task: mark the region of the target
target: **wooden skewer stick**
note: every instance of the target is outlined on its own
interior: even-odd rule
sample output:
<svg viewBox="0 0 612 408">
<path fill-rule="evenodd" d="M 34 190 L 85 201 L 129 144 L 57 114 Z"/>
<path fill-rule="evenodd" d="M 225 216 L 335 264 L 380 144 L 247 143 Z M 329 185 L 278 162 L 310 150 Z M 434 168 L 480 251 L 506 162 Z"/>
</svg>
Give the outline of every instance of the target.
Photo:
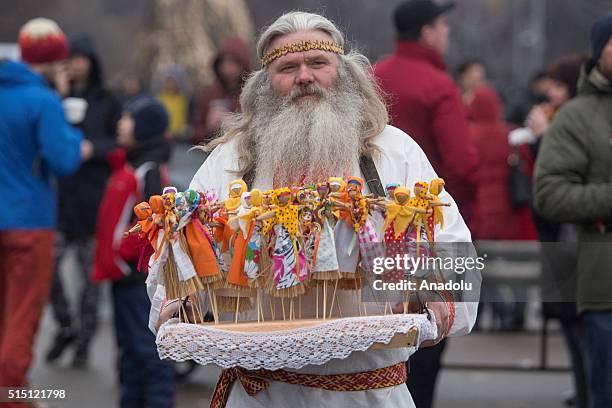
<svg viewBox="0 0 612 408">
<path fill-rule="evenodd" d="M 361 306 L 361 297 L 359 292 L 357 291 L 359 290 L 356 278 L 354 281 L 355 287 L 355 293 L 356 301 L 358 305 L 358 308 L 360 317 L 362 317 L 363 316 Z"/>
<path fill-rule="evenodd" d="M 256 305 L 257 317 L 257 322 L 259 323 L 261 322 L 260 317 L 260 295 L 258 290 L 257 293 Z"/>
<path fill-rule="evenodd" d="M 327 280 L 324 280 L 323 283 L 323 320 L 326 320 L 327 306 Z"/>
<path fill-rule="evenodd" d="M 212 290 L 211 292 L 210 284 L 207 284 L 207 289 L 210 305 L 213 314 L 213 318 L 216 325 L 220 322 L 219 321 L 216 304 L 216 299 L 214 296 Z"/>
<path fill-rule="evenodd" d="M 218 302 L 217 301 L 216 293 L 213 289 L 213 299 L 214 305 L 216 312 L 217 325 L 220 321 L 219 312 Z"/>
<path fill-rule="evenodd" d="M 315 285 L 316 295 L 316 319 L 320 318 L 319 317 L 319 294 L 318 285 L 319 284 Z"/>
<path fill-rule="evenodd" d="M 194 313 L 194 317 L 197 321 L 196 314 L 199 319 L 199 323 L 204 323 L 204 316 L 199 300 L 197 301 L 196 301 L 194 305 L 196 313 Z M 193 296 L 195 297 L 193 298 L 197 300 L 197 297 Z M 196 320 L 194 323 L 198 323 Z"/>
<path fill-rule="evenodd" d="M 261 291 L 258 290 L 258 295 L 260 300 L 259 313 L 261 314 L 261 318 L 262 322 L 265 322 L 265 319 L 263 309 L 263 305 L 261 301 Z"/>
<path fill-rule="evenodd" d="M 240 295 L 238 294 L 236 302 L 235 319 L 235 323 L 238 323 L 238 313 L 239 309 Z"/>
<path fill-rule="evenodd" d="M 339 300 L 338 298 L 336 302 L 340 318 L 343 318 L 343 313 L 341 307 L 341 305 Z"/>
<path fill-rule="evenodd" d="M 273 301 L 271 297 L 269 300 L 270 309 L 271 313 L 271 317 L 274 322 L 275 319 L 275 307 L 273 305 Z"/>
<path fill-rule="evenodd" d="M 339 281 L 339 279 L 337 279 L 335 283 L 334 290 L 333 292 L 331 305 L 329 313 L 329 317 L 330 319 L 333 313 L 334 303 L 337 297 L 337 289 Z"/>
<path fill-rule="evenodd" d="M 285 321 L 286 319 L 285 312 L 284 297 L 281 297 L 281 302 L 282 310 L 283 320 Z"/>
</svg>

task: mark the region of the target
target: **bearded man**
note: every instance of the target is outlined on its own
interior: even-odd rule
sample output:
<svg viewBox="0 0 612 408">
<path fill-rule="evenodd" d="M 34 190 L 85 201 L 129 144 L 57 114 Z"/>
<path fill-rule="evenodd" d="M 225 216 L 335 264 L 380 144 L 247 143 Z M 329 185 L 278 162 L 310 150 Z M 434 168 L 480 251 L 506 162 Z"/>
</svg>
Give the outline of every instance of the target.
<svg viewBox="0 0 612 408">
<path fill-rule="evenodd" d="M 372 77 L 370 64 L 365 56 L 354 51 L 344 54 L 344 36 L 333 23 L 319 15 L 293 11 L 282 16 L 263 32 L 256 49 L 263 66 L 251 75 L 246 82 L 240 98 L 242 111 L 226 121 L 223 136 L 207 145 L 212 152 L 193 178 L 190 187 L 201 191 L 212 190 L 222 199 L 226 197 L 228 184 L 239 176 L 250 181 L 252 187 L 262 190 L 325 180 L 332 176 L 345 178 L 355 174 L 369 181 L 368 173 L 375 167 L 382 186 L 393 182 L 412 187 L 418 180 L 430 180 L 437 177 L 423 152 L 413 140 L 397 128 L 387 125 L 388 117 L 385 105 Z M 235 381 L 227 402 L 227 407 L 415 407 L 405 384 L 400 379 L 391 386 L 348 392 L 334 391 L 278 381 L 269 380 L 267 388 L 251 396 Z M 345 360 L 333 360 L 325 364 L 308 366 L 293 371 L 304 374 L 320 374 L 330 381 L 334 374 L 354 374 L 395 367 L 407 360 L 413 349 L 401 348 L 353 353 Z M 472 329 L 476 315 L 476 303 L 454 303 L 450 309 L 442 301 L 426 305 L 435 315 L 438 326 L 438 341 L 446 334 L 455 335 L 466 334 Z M 442 193 L 439 200 L 452 203 L 452 207 L 444 209 L 445 227 L 436 231 L 438 241 L 457 242 L 471 242 L 470 233 L 450 195 Z M 176 302 L 165 309 L 159 321 L 164 322 L 179 307 Z M 370 190 L 366 184 L 364 194 Z"/>
</svg>

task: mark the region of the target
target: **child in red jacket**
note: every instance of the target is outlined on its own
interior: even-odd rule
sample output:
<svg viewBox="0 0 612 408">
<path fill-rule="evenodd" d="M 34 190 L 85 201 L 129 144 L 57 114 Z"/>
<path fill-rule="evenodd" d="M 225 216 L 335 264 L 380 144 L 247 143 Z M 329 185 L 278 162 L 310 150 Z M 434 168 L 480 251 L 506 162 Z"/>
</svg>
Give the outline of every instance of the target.
<svg viewBox="0 0 612 408">
<path fill-rule="evenodd" d="M 115 238 L 128 229 L 133 223 L 125 225 L 117 215 L 124 213 L 124 209 L 141 201 L 146 201 L 151 196 L 162 192 L 162 168 L 169 159 L 171 146 L 165 136 L 168 126 L 168 115 L 161 104 L 148 95 L 142 95 L 128 104 L 118 125 L 118 143 L 124 149 L 109 156 L 114 172 L 108 184 L 98 217 L 95 280 L 113 280 L 112 290 L 115 326 L 119 355 L 118 363 L 121 401 L 120 407 L 172 407 L 175 388 L 173 366 L 168 362 L 159 360 L 154 336 L 148 328 L 148 319 L 150 304 L 145 285 L 146 274 L 138 271 L 139 256 L 148 243 L 128 241 L 116 242 Z M 123 230 L 116 233 L 117 227 Z"/>
</svg>

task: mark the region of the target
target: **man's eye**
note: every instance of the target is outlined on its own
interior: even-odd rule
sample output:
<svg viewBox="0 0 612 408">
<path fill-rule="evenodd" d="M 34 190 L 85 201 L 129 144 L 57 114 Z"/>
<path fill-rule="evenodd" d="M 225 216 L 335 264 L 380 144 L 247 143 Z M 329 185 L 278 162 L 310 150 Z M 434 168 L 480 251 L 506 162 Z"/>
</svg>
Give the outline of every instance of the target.
<svg viewBox="0 0 612 408">
<path fill-rule="evenodd" d="M 326 63 L 326 62 L 322 60 L 316 60 L 312 62 L 311 65 L 315 67 L 320 67 L 327 64 Z"/>
<path fill-rule="evenodd" d="M 282 66 L 280 70 L 282 72 L 290 72 L 295 69 L 295 65 L 284 65 L 286 66 Z"/>
</svg>

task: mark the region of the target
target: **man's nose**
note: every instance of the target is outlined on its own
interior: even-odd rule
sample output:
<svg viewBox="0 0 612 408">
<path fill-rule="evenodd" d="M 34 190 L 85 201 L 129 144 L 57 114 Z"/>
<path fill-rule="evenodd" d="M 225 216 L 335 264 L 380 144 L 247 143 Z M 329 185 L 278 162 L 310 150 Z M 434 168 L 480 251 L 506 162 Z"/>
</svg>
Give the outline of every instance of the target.
<svg viewBox="0 0 612 408">
<path fill-rule="evenodd" d="M 296 84 L 301 85 L 306 85 L 314 83 L 314 77 L 310 69 L 304 64 L 300 66 L 300 67 L 296 77 Z"/>
</svg>

